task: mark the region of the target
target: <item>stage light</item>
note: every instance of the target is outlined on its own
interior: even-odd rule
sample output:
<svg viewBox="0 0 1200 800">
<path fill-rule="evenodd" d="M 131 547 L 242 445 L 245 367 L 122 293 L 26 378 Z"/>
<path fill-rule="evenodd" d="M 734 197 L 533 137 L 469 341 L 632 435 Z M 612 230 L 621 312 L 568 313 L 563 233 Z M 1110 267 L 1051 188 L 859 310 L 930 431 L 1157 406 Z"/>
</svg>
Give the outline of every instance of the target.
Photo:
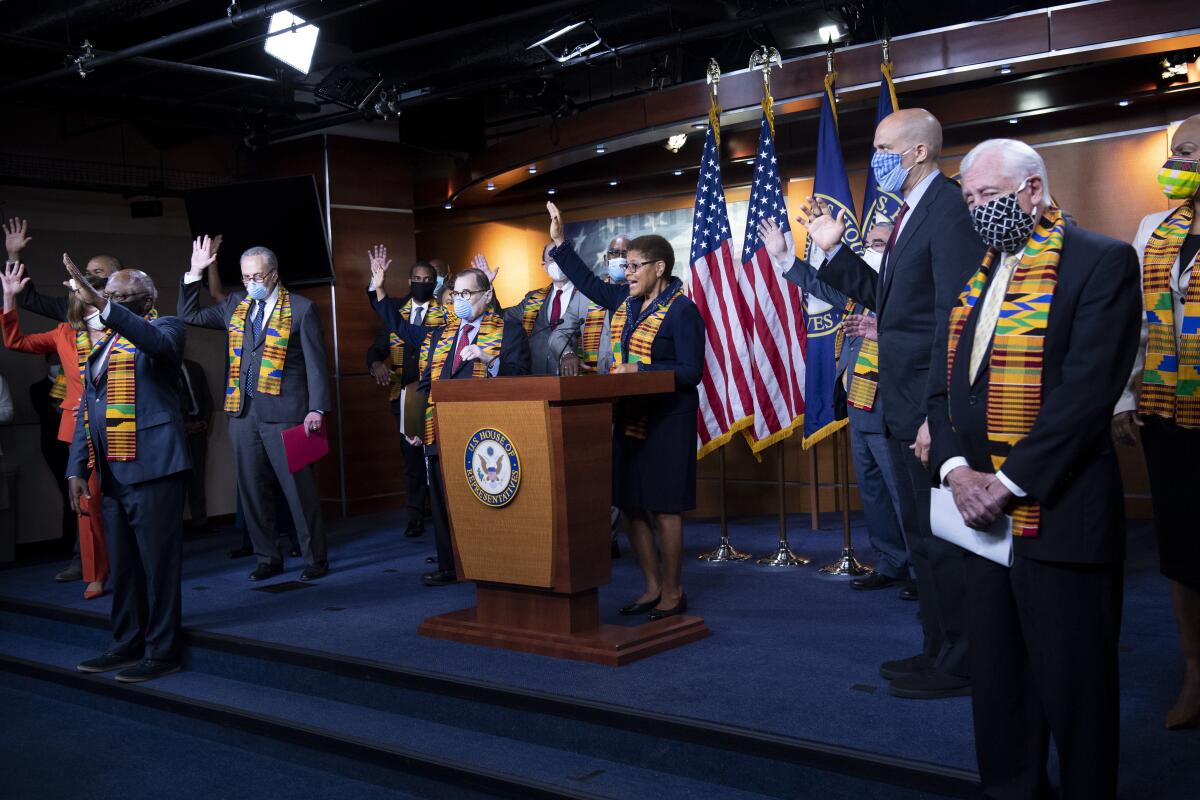
<svg viewBox="0 0 1200 800">
<path fill-rule="evenodd" d="M 676 134 L 669 137 L 665 146 L 671 153 L 678 153 L 686 143 L 687 139 L 687 134 Z"/>
<path fill-rule="evenodd" d="M 1011 118 L 1008 120 L 1009 124 L 1018 124 L 1019 120 L 1016 118 Z"/>
<path fill-rule="evenodd" d="M 1117 107 L 1128 107 L 1131 103 L 1131 101 L 1127 99 L 1123 99 L 1117 102 Z"/>
<path fill-rule="evenodd" d="M 694 129 L 699 130 L 703 130 L 707 128 L 708 124 L 707 122 L 695 122 L 690 126 Z"/>
<path fill-rule="evenodd" d="M 610 187 L 614 187 L 618 185 L 619 181 L 617 180 L 611 180 L 607 183 Z"/>
<path fill-rule="evenodd" d="M 604 144 L 597 144 L 594 149 L 597 154 L 601 154 L 605 153 L 606 149 Z"/>
<path fill-rule="evenodd" d="M 1003 65 L 998 68 L 999 73 L 1002 75 L 1007 75 L 1013 73 L 1013 68 L 1009 65 Z"/>
<path fill-rule="evenodd" d="M 535 164 L 531 164 L 528 168 L 528 173 L 531 174 L 536 174 L 538 170 L 537 171 L 537 166 Z"/>
<path fill-rule="evenodd" d="M 818 34 L 822 42 L 839 41 L 844 34 L 843 30 L 844 26 L 836 23 L 831 25 L 821 26 L 818 30 Z"/>
<path fill-rule="evenodd" d="M 566 25 L 553 31 L 527 47 L 527 51 L 540 47 L 552 58 L 561 64 L 583 55 L 602 44 L 602 38 L 589 19 Z"/>
<path fill-rule="evenodd" d="M 268 54 L 305 74 L 309 71 L 319 32 L 318 27 L 287 11 L 281 11 L 272 15 L 269 24 L 268 33 L 273 34 L 266 39 L 264 47 Z"/>
<path fill-rule="evenodd" d="M 486 185 L 486 190 L 489 191 L 493 191 L 495 188 L 494 182 L 490 181 L 488 181 Z"/>
<path fill-rule="evenodd" d="M 683 170 L 681 169 L 677 169 L 672 173 L 676 176 L 679 176 L 683 175 Z"/>
<path fill-rule="evenodd" d="M 555 195 L 557 191 L 556 188 L 550 188 L 546 191 L 548 195 Z"/>
<path fill-rule="evenodd" d="M 452 202 L 448 201 L 444 203 L 443 208 L 446 210 L 451 210 L 452 208 Z"/>
</svg>

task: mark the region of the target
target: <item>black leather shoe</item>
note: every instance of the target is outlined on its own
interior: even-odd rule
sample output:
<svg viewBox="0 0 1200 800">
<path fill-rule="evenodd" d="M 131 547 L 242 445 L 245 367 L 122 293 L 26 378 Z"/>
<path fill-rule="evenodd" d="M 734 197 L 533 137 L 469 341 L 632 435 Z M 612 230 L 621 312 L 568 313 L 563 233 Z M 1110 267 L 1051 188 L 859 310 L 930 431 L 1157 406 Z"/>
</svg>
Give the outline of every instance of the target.
<svg viewBox="0 0 1200 800">
<path fill-rule="evenodd" d="M 182 668 L 179 662 L 144 659 L 133 666 L 117 674 L 114 680 L 124 683 L 137 683 L 152 680 L 178 671 Z"/>
<path fill-rule="evenodd" d="M 908 699 L 938 699 L 967 696 L 971 694 L 970 679 L 947 674 L 930 668 L 920 672 L 898 678 L 892 681 L 889 690 L 893 696 Z"/>
<path fill-rule="evenodd" d="M 643 603 L 634 602 L 619 609 L 618 614 L 625 616 L 634 616 L 644 614 L 654 609 L 661 600 L 661 594 L 651 600 Z"/>
<path fill-rule="evenodd" d="M 908 658 L 883 662 L 880 667 L 880 675 L 890 681 L 926 670 L 933 666 L 933 660 L 922 653 Z"/>
<path fill-rule="evenodd" d="M 299 547 L 293 546 L 289 551 L 289 557 L 298 558 L 303 556 L 302 552 Z"/>
<path fill-rule="evenodd" d="M 81 662 L 76 666 L 77 671 L 84 673 L 102 673 L 135 665 L 139 663 L 139 658 L 110 653 L 105 653 L 98 657 Z"/>
<path fill-rule="evenodd" d="M 282 564 L 259 563 L 248 577 L 251 581 L 258 581 L 268 579 L 282 573 Z"/>
<path fill-rule="evenodd" d="M 304 568 L 300 576 L 301 581 L 310 581 L 318 579 L 326 575 L 329 570 L 327 561 L 315 564 L 309 565 Z"/>
<path fill-rule="evenodd" d="M 403 534 L 405 538 L 415 538 L 424 534 L 424 524 L 423 520 L 415 520 L 409 522 L 405 529 Z"/>
<path fill-rule="evenodd" d="M 252 547 L 238 547 L 238 548 L 228 551 L 228 557 L 231 559 L 237 559 L 254 555 L 254 551 Z"/>
<path fill-rule="evenodd" d="M 862 590 L 876 590 L 885 588 L 901 582 L 901 579 L 895 578 L 872 571 L 869 575 L 859 578 L 853 579 L 850 583 L 853 589 Z"/>
<path fill-rule="evenodd" d="M 668 609 L 652 609 L 647 617 L 651 621 L 657 620 L 685 613 L 687 610 L 687 597 L 684 593 L 675 607 Z"/>
<path fill-rule="evenodd" d="M 424 585 L 433 587 L 449 585 L 457 582 L 457 576 L 455 571 L 451 570 L 439 570 L 423 575 L 421 580 Z"/>
<path fill-rule="evenodd" d="M 898 593 L 900 599 L 911 601 L 919 601 L 919 593 L 915 583 L 910 583 Z"/>
</svg>

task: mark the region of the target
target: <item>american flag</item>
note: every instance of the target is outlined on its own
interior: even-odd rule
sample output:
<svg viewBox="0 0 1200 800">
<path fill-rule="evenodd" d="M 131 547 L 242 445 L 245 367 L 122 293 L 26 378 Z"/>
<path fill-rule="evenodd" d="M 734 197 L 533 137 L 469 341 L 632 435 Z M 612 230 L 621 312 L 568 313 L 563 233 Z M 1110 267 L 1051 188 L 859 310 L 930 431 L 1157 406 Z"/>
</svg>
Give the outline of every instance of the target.
<svg viewBox="0 0 1200 800">
<path fill-rule="evenodd" d="M 720 162 L 715 133 L 710 123 L 701 160 L 695 201 L 691 251 L 692 274 L 689 292 L 706 325 L 705 370 L 700 389 L 697 456 L 701 458 L 725 444 L 733 433 L 752 424 L 753 403 L 749 370 L 749 334 L 752 323 L 751 302 L 753 292 L 744 270 L 735 267 L 730 241 L 731 234 L 721 175 Z"/>
<path fill-rule="evenodd" d="M 754 420 L 750 447 L 756 454 L 790 435 L 796 427 L 803 424 L 805 407 L 802 389 L 805 383 L 807 337 L 802 292 L 778 273 L 757 233 L 758 223 L 770 217 L 780 224 L 788 244 L 788 265 L 791 261 L 794 248 L 771 130 L 764 112 L 756 158 L 742 253 L 743 272 L 750 273 L 753 290 L 753 330 L 750 343 L 751 353 Z"/>
</svg>

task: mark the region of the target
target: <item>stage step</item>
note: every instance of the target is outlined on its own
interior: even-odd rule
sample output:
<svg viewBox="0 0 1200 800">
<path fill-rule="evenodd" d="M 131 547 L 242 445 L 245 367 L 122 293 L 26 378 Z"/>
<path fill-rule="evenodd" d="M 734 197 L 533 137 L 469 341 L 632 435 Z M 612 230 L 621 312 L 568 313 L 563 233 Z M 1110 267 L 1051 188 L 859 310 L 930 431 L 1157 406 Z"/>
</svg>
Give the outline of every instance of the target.
<svg viewBox="0 0 1200 800">
<path fill-rule="evenodd" d="M 322 752 L 382 771 L 378 782 L 393 786 L 392 771 L 484 792 L 481 796 L 645 798 L 746 798 L 824 796 L 899 799 L 971 795 L 976 789 L 971 775 L 939 767 L 644 712 L 406 670 L 372 662 L 194 631 L 188 632 L 184 672 L 142 686 L 128 687 L 102 676 L 85 676 L 73 671 L 74 664 L 98 652 L 108 642 L 106 619 L 93 613 L 0 599 L 0 668 L 112 702 L 151 709 L 160 722 L 174 718 L 221 735 L 231 727 L 293 748 Z"/>
</svg>

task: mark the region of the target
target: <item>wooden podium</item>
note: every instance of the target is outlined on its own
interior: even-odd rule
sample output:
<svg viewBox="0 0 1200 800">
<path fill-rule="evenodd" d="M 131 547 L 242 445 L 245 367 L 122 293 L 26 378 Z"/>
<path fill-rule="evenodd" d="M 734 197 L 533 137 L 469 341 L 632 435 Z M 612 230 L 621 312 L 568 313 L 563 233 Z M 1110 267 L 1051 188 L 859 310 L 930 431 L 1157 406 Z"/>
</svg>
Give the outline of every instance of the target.
<svg viewBox="0 0 1200 800">
<path fill-rule="evenodd" d="M 673 391 L 675 377 L 668 371 L 630 374 L 439 381 L 433 384 L 440 458 L 459 577 L 476 582 L 476 607 L 427 618 L 417 631 L 424 636 L 617 666 L 706 637 L 709 631 L 700 617 L 677 616 L 630 626 L 599 624 L 598 588 L 611 582 L 611 499 L 613 402 L 619 398 Z"/>
</svg>

